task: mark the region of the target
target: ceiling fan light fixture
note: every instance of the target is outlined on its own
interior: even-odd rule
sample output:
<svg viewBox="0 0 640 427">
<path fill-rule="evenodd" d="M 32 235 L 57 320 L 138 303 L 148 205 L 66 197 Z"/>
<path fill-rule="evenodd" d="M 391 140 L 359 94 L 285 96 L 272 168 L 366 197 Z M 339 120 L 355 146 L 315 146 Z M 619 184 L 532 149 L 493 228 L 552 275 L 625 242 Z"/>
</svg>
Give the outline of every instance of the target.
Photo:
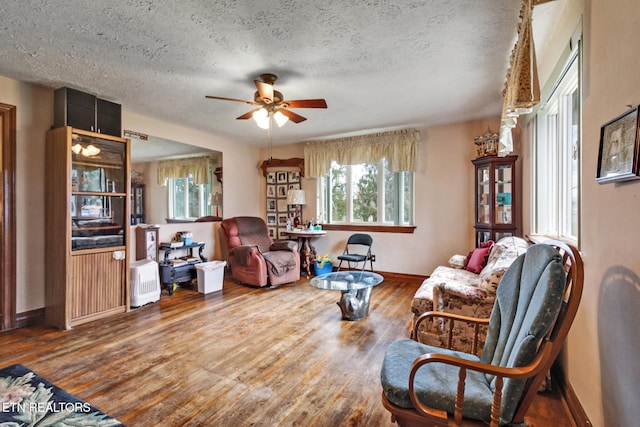
<svg viewBox="0 0 640 427">
<path fill-rule="evenodd" d="M 268 111 L 264 108 L 260 108 L 254 112 L 252 116 L 258 126 L 263 129 L 269 129 L 269 115 Z"/>
<path fill-rule="evenodd" d="M 274 119 L 279 127 L 281 127 L 288 122 L 289 118 L 285 115 L 279 110 L 277 111 L 276 111 L 274 115 Z"/>
</svg>

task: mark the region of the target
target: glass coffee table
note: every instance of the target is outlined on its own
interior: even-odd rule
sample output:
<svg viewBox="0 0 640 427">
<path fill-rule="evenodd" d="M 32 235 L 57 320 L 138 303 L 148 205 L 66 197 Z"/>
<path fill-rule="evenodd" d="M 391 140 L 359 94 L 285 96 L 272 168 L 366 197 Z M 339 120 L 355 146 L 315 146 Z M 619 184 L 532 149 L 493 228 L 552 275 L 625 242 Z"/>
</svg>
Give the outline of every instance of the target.
<svg viewBox="0 0 640 427">
<path fill-rule="evenodd" d="M 370 300 L 373 287 L 379 284 L 384 280 L 383 276 L 376 273 L 365 271 L 340 271 L 317 276 L 311 279 L 310 284 L 316 288 L 328 290 L 338 290 L 342 292 L 341 301 L 337 303 L 342 311 L 342 318 L 345 320 L 360 320 L 364 318 L 368 315 Z"/>
</svg>

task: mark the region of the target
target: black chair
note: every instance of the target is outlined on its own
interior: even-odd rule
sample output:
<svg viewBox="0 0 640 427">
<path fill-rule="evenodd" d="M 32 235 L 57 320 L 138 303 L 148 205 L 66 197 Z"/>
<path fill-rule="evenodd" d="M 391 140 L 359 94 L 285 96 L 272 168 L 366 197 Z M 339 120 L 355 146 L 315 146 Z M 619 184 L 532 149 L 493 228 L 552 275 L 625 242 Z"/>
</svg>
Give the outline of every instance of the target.
<svg viewBox="0 0 640 427">
<path fill-rule="evenodd" d="M 337 257 L 340 261 L 337 271 L 339 271 L 343 260 L 348 262 L 349 269 L 351 269 L 351 263 L 355 263 L 356 265 L 361 262 L 363 263 L 361 271 L 365 270 L 367 260 L 370 262 L 371 271 L 373 272 L 371 249 L 373 239 L 370 235 L 357 233 L 350 236 L 345 247 L 343 254 Z M 366 253 L 363 251 L 366 247 Z"/>
</svg>

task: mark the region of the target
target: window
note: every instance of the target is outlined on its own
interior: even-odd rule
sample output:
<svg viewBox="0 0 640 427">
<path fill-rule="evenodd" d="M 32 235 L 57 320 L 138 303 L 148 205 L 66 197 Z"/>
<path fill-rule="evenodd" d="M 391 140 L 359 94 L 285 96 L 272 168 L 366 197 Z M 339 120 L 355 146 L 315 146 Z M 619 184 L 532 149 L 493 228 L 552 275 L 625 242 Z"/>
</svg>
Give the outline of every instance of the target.
<svg viewBox="0 0 640 427">
<path fill-rule="evenodd" d="M 173 219 L 193 219 L 211 214 L 210 198 L 211 190 L 211 184 L 194 184 L 192 175 L 186 178 L 168 178 L 169 210 L 169 216 Z M 209 182 L 212 182 L 210 177 Z"/>
<path fill-rule="evenodd" d="M 324 223 L 335 224 L 363 224 L 396 225 L 413 225 L 413 172 L 390 172 L 387 167 L 387 163 L 385 159 L 377 163 L 368 163 L 356 165 L 342 165 L 332 162 L 328 176 L 318 180 L 318 216 Z"/>
<path fill-rule="evenodd" d="M 534 183 L 534 233 L 542 235 L 577 242 L 579 237 L 580 217 L 580 176 L 581 164 L 580 160 L 581 142 L 581 95 L 579 75 L 579 56 L 576 48 L 556 86 L 547 100 L 536 113 L 534 148 L 535 176 Z"/>
</svg>

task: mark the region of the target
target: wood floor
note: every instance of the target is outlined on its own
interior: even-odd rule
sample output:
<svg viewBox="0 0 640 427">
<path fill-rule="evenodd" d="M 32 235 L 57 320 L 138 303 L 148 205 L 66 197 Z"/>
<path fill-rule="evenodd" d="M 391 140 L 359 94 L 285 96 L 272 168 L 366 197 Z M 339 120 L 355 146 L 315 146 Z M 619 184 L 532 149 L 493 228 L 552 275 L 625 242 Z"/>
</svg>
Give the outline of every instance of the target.
<svg viewBox="0 0 640 427">
<path fill-rule="evenodd" d="M 163 294 L 160 302 L 127 313 L 62 331 L 42 326 L 0 333 L 0 366 L 21 363 L 69 392 L 90 403 L 129 426 L 391 426 L 390 417 L 380 402 L 379 370 L 386 347 L 396 338 L 409 336 L 411 298 L 420 283 L 388 279 L 374 289 L 368 319 L 356 322 L 342 321 L 338 305 L 339 292 L 311 288 L 307 280 L 273 289 L 255 289 L 239 285 L 226 278 L 223 291 L 204 296 L 193 289 L 178 289 L 173 296 Z M 527 421 L 534 426 L 572 426 L 560 399 L 554 394 L 540 394 Z"/>
</svg>

